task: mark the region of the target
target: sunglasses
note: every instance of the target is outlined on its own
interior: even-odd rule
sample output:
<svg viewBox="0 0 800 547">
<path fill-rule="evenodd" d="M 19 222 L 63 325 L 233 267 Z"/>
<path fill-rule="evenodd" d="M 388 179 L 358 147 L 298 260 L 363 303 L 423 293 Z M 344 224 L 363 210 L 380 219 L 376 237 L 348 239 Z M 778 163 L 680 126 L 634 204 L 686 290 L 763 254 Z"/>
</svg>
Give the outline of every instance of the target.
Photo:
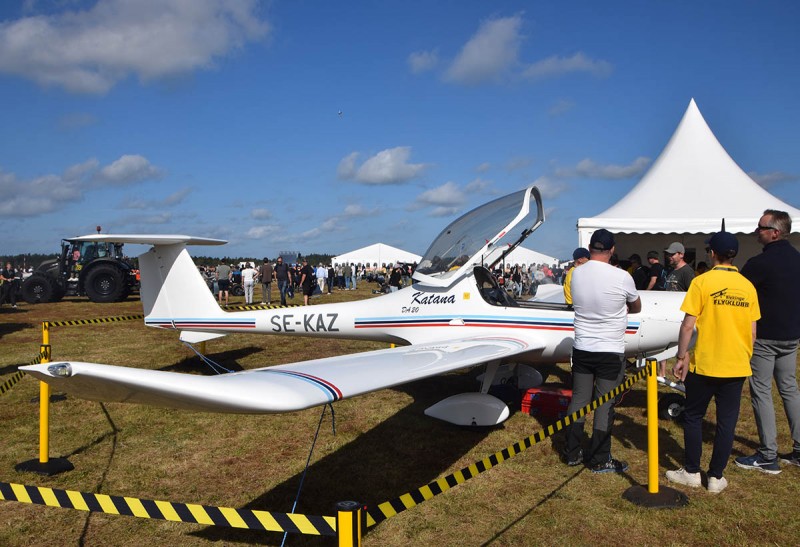
<svg viewBox="0 0 800 547">
<path fill-rule="evenodd" d="M 770 230 L 777 230 L 777 228 L 770 226 L 763 226 L 759 224 L 757 227 L 756 231 L 761 232 L 759 231 Z"/>
</svg>

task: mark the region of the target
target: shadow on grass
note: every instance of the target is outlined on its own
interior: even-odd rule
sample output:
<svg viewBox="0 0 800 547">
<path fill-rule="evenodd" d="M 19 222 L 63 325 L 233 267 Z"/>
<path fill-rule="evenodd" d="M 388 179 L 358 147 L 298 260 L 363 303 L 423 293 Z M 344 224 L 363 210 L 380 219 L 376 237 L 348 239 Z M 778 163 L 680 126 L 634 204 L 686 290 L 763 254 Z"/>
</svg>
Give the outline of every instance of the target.
<svg viewBox="0 0 800 547">
<path fill-rule="evenodd" d="M 337 451 L 313 463 L 308 470 L 296 512 L 311 515 L 333 515 L 335 502 L 352 499 L 371 506 L 395 498 L 439 478 L 459 459 L 489 434 L 489 429 L 476 430 L 461 428 L 424 416 L 424 408 L 450 395 L 475 389 L 475 381 L 470 375 L 450 375 L 426 379 L 396 388 L 414 398 L 412 403 Z M 290 512 L 303 474 L 298 473 L 243 506 L 250 509 Z M 211 527 L 193 534 L 212 541 L 231 541 L 280 543 L 281 534 L 272 533 L 265 536 L 263 532 Z M 309 536 L 299 537 L 293 535 L 290 540 L 291 545 L 330 544 L 330 539 Z M 329 412 L 322 427 L 330 427 Z"/>
<path fill-rule="evenodd" d="M 6 335 L 19 331 L 33 327 L 28 323 L 24 323 L 10 322 L 8 323 L 0 323 L 0 338 Z M 18 310 L 13 310 L 16 312 Z"/>
<path fill-rule="evenodd" d="M 231 372 L 238 372 L 244 370 L 237 361 L 256 353 L 264 351 L 262 347 L 252 346 L 251 346 L 223 352 L 209 354 L 205 356 L 218 365 Z M 212 376 L 218 374 L 209 365 L 205 363 L 196 355 L 183 359 L 176 363 L 159 368 L 158 370 L 183 373 L 192 373 Z"/>
</svg>

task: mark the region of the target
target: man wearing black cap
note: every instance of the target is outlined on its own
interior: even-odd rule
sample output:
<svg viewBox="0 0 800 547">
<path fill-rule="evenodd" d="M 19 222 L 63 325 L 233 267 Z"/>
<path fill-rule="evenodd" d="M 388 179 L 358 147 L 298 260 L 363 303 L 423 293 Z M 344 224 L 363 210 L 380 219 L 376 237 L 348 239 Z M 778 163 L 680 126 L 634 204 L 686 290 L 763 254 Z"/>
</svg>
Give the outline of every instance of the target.
<svg viewBox="0 0 800 547">
<path fill-rule="evenodd" d="M 609 264 L 615 246 L 613 235 L 604 228 L 593 232 L 589 246 L 590 260 L 575 270 L 571 282 L 572 299 L 575 312 L 574 327 L 575 336 L 572 357 L 573 397 L 567 413 L 572 413 L 590 403 L 595 393 L 601 395 L 609 392 L 621 384 L 624 374 L 625 331 L 628 324 L 627 314 L 641 311 L 641 302 L 630 274 Z M 614 459 L 611 454 L 611 432 L 614 416 L 613 405 L 611 401 L 596 409 L 590 448 L 585 459 L 581 447 L 585 418 L 579 419 L 567 428 L 565 455 L 566 463 L 571 466 L 585 463 L 595 473 L 622 473 L 629 468 L 625 462 Z"/>
<path fill-rule="evenodd" d="M 573 255 L 574 266 L 567 272 L 563 287 L 566 304 L 572 305 L 571 284 L 572 274 L 577 267 L 589 261 L 590 257 L 589 251 L 585 248 L 579 247 L 574 250 Z"/>
<path fill-rule="evenodd" d="M 693 487 L 701 486 L 700 462 L 702 453 L 703 421 L 711 398 L 715 400 L 717 421 L 713 450 L 709 466 L 707 488 L 710 493 L 721 493 L 728 484 L 723 474 L 732 450 L 735 429 L 739 414 L 742 388 L 745 378 L 751 375 L 750 363 L 756 331 L 756 321 L 761 317 L 756 289 L 731 263 L 738 251 L 738 242 L 733 234 L 723 231 L 715 234 L 707 241 L 714 268 L 696 279 L 690 285 L 681 307 L 685 314 L 679 333 L 677 360 L 673 370 L 674 375 L 685 383 L 686 399 L 684 413 L 684 467 L 665 474 L 669 481 Z M 697 339 L 693 354 L 689 355 L 688 348 L 695 326 L 697 331 Z"/>
<path fill-rule="evenodd" d="M 800 254 L 787 240 L 791 230 L 791 217 L 784 211 L 766 210 L 759 221 L 756 231 L 758 241 L 764 246 L 761 254 L 750 259 L 742 269 L 742 274 L 752 282 L 757 290 L 762 316 L 757 325 L 757 334 L 751 364 L 753 374 L 749 380 L 752 405 L 759 435 L 760 445 L 755 455 L 736 458 L 735 463 L 740 467 L 775 474 L 780 472 L 778 458 L 785 463 L 800 466 L 800 396 L 796 377 L 798 340 L 800 336 Z M 776 422 L 772 391 L 773 377 L 783 403 L 793 444 L 793 450 L 786 454 L 778 454 Z"/>
</svg>

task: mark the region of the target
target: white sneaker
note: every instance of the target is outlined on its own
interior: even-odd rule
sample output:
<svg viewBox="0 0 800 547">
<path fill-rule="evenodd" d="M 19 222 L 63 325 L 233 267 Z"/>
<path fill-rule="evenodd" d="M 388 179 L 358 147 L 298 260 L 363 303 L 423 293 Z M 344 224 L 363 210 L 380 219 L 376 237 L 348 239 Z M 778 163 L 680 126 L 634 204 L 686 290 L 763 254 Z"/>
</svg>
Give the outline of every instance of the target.
<svg viewBox="0 0 800 547">
<path fill-rule="evenodd" d="M 683 467 L 677 470 L 671 470 L 666 472 L 666 477 L 668 481 L 684 485 L 695 488 L 702 485 L 700 472 L 692 473 L 687 472 Z"/>
<path fill-rule="evenodd" d="M 727 480 L 723 477 L 719 479 L 713 477 L 709 477 L 708 484 L 708 493 L 719 493 L 723 491 L 728 485 Z"/>
</svg>

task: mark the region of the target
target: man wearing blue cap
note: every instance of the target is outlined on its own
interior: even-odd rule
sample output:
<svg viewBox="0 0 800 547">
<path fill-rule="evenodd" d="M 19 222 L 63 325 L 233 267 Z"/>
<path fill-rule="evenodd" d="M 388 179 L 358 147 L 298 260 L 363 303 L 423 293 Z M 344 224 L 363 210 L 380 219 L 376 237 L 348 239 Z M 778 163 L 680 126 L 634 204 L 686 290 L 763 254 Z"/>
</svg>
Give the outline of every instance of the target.
<svg viewBox="0 0 800 547">
<path fill-rule="evenodd" d="M 739 414 L 741 394 L 745 378 L 751 375 L 750 360 L 756 333 L 756 322 L 760 317 L 758 297 L 754 286 L 731 264 L 738 251 L 738 242 L 733 234 L 722 231 L 715 234 L 706 242 L 714 266 L 712 270 L 694 279 L 689 286 L 681 308 L 685 313 L 679 333 L 677 360 L 673 370 L 674 375 L 685 383 L 686 401 L 684 412 L 684 468 L 667 472 L 666 477 L 669 481 L 693 487 L 701 486 L 702 425 L 710 400 L 715 399 L 717 419 L 713 450 L 708 470 L 707 488 L 710 493 L 721 493 L 728 485 L 723 473 L 732 452 L 735 429 Z M 688 348 L 695 326 L 697 331 L 696 345 L 690 359 Z"/>
<path fill-rule="evenodd" d="M 604 395 L 620 385 L 624 376 L 625 333 L 628 323 L 628 314 L 641 312 L 641 302 L 632 277 L 625 270 L 609 265 L 616 245 L 613 236 L 608 230 L 600 229 L 592 234 L 589 247 L 590 259 L 574 272 L 571 282 L 571 292 L 575 313 L 572 361 L 573 397 L 567 412 L 570 414 L 590 403 L 594 395 Z M 611 434 L 614 417 L 613 402 L 609 401 L 598 408 L 595 412 L 591 444 L 584 459 L 581 445 L 585 421 L 584 417 L 569 425 L 566 431 L 565 458 L 567 465 L 573 466 L 585 463 L 593 473 L 624 473 L 628 468 L 628 464 L 611 456 Z"/>
</svg>

